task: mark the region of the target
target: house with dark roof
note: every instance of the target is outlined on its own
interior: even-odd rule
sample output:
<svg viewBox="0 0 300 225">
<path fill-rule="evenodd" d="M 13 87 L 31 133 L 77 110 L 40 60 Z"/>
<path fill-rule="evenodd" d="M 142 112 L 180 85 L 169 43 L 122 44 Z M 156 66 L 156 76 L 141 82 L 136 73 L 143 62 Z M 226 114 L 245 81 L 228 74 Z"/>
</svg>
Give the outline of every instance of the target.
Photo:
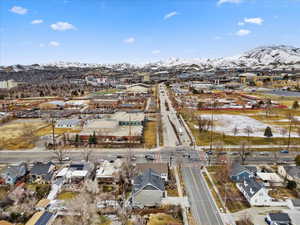
<svg viewBox="0 0 300 225">
<path fill-rule="evenodd" d="M 51 162 L 45 163 L 40 162 L 36 162 L 32 167 L 29 174 L 30 180 L 31 182 L 44 183 L 50 183 L 51 180 L 55 169 L 55 165 Z"/>
<path fill-rule="evenodd" d="M 169 171 L 168 163 L 140 163 L 136 164 L 136 169 L 138 174 L 141 174 L 145 172 L 146 170 L 151 169 L 157 173 L 160 174 L 161 178 L 166 182 L 168 181 L 168 177 Z"/>
<path fill-rule="evenodd" d="M 13 165 L 9 166 L 2 171 L 0 175 L 0 177 L 4 180 L 6 184 L 10 184 L 11 185 L 16 183 L 16 181 L 25 176 L 28 170 L 27 169 L 27 165 L 25 162 L 21 162 L 16 165 Z"/>
<path fill-rule="evenodd" d="M 291 181 L 295 181 L 299 186 L 300 184 L 300 166 L 296 166 L 284 165 L 285 166 L 280 166 L 278 167 L 278 171 L 279 175 L 280 175 L 285 179 Z"/>
<path fill-rule="evenodd" d="M 243 182 L 239 183 L 237 183 L 237 188 L 240 190 L 251 206 L 266 206 L 270 205 L 271 199 L 271 198 L 268 194 L 268 190 L 265 188 L 263 184 L 258 182 L 254 179 L 245 179 Z"/>
<path fill-rule="evenodd" d="M 286 213 L 269 213 L 265 219 L 265 222 L 266 220 L 267 224 L 272 225 L 292 225 L 291 220 L 288 214 Z"/>
<path fill-rule="evenodd" d="M 256 167 L 245 166 L 238 164 L 240 163 L 235 163 L 232 168 L 231 172 L 230 173 L 230 179 L 235 182 L 242 182 L 246 179 L 248 180 L 254 177 L 256 173 Z"/>
<path fill-rule="evenodd" d="M 132 206 L 135 207 L 139 208 L 150 207 L 156 206 L 161 204 L 161 201 L 164 196 L 165 189 L 164 182 L 160 175 L 151 169 L 147 169 L 143 174 L 134 177 L 133 184 L 133 192 L 131 198 L 132 202 Z"/>
<path fill-rule="evenodd" d="M 56 215 L 52 213 L 45 211 L 41 211 L 37 212 L 29 219 L 25 225 L 49 225 L 53 223 L 56 217 Z"/>
</svg>

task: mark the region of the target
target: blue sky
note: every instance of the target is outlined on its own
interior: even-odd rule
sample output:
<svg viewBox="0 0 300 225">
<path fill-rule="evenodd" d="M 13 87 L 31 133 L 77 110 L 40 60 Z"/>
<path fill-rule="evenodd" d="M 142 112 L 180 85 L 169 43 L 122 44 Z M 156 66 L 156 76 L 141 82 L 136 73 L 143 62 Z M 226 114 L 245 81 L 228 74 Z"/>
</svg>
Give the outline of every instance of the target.
<svg viewBox="0 0 300 225">
<path fill-rule="evenodd" d="M 190 58 L 199 57 L 210 58 L 237 55 L 249 49 L 263 45 L 284 44 L 300 47 L 300 0 L 295 0 L 0 0 L 0 65 L 43 63 L 59 61 L 75 61 L 97 63 L 114 63 L 119 62 L 142 63 L 173 57 Z"/>
</svg>

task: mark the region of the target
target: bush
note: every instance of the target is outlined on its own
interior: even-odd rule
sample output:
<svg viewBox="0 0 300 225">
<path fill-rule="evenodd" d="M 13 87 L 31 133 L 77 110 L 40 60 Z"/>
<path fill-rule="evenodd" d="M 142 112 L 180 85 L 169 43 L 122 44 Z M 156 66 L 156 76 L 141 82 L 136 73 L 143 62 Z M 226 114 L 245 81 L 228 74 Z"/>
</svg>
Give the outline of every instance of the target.
<svg viewBox="0 0 300 225">
<path fill-rule="evenodd" d="M 287 186 L 288 189 L 292 190 L 296 188 L 297 186 L 296 182 L 294 181 L 288 181 Z"/>
</svg>

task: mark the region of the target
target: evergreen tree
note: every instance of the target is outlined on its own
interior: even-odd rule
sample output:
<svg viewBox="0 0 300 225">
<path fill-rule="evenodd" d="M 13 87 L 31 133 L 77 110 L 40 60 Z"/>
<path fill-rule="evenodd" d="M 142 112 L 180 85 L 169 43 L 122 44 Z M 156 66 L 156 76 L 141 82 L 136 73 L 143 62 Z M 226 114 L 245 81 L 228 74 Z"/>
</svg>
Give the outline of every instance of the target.
<svg viewBox="0 0 300 225">
<path fill-rule="evenodd" d="M 94 130 L 93 135 L 93 144 L 95 144 L 96 146 L 97 142 L 97 138 Z"/>
<path fill-rule="evenodd" d="M 297 155 L 295 158 L 295 162 L 297 166 L 300 166 L 300 155 Z"/>
<path fill-rule="evenodd" d="M 90 135 L 88 140 L 88 144 L 91 146 L 92 145 L 94 141 L 93 142 L 93 137 L 94 136 Z"/>
<path fill-rule="evenodd" d="M 264 134 L 264 136 L 269 138 L 273 136 L 271 128 L 269 126 L 267 127 L 266 128 Z"/>
<path fill-rule="evenodd" d="M 295 110 L 299 108 L 299 104 L 297 100 L 295 100 L 292 106 L 292 110 L 293 109 Z"/>
<path fill-rule="evenodd" d="M 76 134 L 75 139 L 75 146 L 77 147 L 79 143 L 80 139 L 79 141 L 79 136 L 80 135 Z"/>
</svg>

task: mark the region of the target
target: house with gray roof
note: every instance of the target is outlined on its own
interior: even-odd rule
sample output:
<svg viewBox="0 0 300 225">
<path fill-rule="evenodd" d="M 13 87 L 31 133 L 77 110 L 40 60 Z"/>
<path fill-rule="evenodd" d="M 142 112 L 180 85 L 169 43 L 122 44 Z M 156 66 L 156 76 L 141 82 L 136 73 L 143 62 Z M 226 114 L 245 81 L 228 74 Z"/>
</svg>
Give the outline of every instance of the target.
<svg viewBox="0 0 300 225">
<path fill-rule="evenodd" d="M 6 168 L 1 172 L 0 177 L 4 180 L 6 184 L 10 184 L 11 185 L 16 183 L 16 181 L 25 176 L 28 170 L 27 169 L 27 164 L 24 162 L 22 162 L 15 165 L 11 165 Z"/>
<path fill-rule="evenodd" d="M 32 167 L 29 174 L 31 182 L 45 183 L 49 183 L 51 180 L 54 172 L 55 166 L 52 162 L 43 163 L 41 162 L 36 162 Z"/>
<path fill-rule="evenodd" d="M 285 179 L 291 181 L 295 181 L 299 186 L 300 184 L 300 166 L 296 166 L 284 165 L 285 166 L 280 166 L 278 167 L 278 171 L 279 175 L 280 175 Z"/>
<path fill-rule="evenodd" d="M 230 173 L 230 179 L 234 181 L 235 182 L 242 182 L 246 179 L 248 180 L 254 177 L 257 171 L 256 167 L 245 166 L 238 164 L 240 163 L 234 163 L 232 169 Z"/>
<path fill-rule="evenodd" d="M 147 169 L 144 173 L 135 177 L 134 176 L 133 185 L 133 192 L 131 198 L 132 202 L 132 206 L 138 208 L 151 207 L 156 206 L 161 204 L 161 201 L 164 196 L 165 190 L 164 180 L 161 178 L 160 174 L 157 173 L 151 169 Z"/>
<path fill-rule="evenodd" d="M 266 222 L 270 225 L 292 225 L 291 220 L 288 214 L 286 213 L 269 213 L 265 219 Z"/>
<path fill-rule="evenodd" d="M 268 194 L 268 190 L 265 188 L 263 184 L 258 182 L 254 179 L 247 179 L 240 183 L 237 183 L 237 188 L 240 190 L 251 206 L 266 206 L 270 205 L 271 199 L 271 198 Z"/>
</svg>

